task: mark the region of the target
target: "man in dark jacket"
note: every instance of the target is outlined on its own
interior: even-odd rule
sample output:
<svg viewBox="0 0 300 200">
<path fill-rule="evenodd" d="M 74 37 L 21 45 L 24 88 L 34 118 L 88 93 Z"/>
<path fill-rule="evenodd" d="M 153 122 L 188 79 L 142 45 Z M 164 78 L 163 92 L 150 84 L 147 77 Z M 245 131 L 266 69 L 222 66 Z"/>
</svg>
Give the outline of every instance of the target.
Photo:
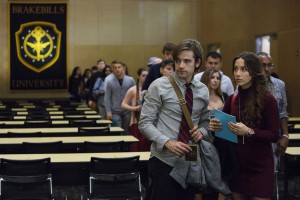
<svg viewBox="0 0 300 200">
<path fill-rule="evenodd" d="M 148 90 L 148 88 L 153 81 L 160 77 L 161 77 L 160 71 L 161 63 L 159 63 L 151 66 L 147 77 L 144 84 L 142 88 L 142 90 Z M 166 43 L 163 48 L 162 52 L 164 56 L 164 59 L 173 59 L 173 52 L 176 45 L 172 43 Z"/>
</svg>

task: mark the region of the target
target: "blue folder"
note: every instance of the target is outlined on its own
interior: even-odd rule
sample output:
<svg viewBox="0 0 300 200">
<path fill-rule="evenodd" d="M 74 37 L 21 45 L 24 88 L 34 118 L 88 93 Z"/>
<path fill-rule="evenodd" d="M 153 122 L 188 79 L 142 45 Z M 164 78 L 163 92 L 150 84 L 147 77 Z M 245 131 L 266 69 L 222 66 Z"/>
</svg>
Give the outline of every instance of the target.
<svg viewBox="0 0 300 200">
<path fill-rule="evenodd" d="M 236 123 L 236 119 L 235 116 L 230 115 L 221 111 L 216 109 L 215 111 L 214 109 L 214 117 L 220 120 L 222 124 L 222 129 L 218 131 L 215 131 L 215 136 L 232 142 L 237 143 L 238 143 L 237 136 L 237 135 L 232 132 L 228 127 L 228 122 L 232 122 Z"/>
</svg>

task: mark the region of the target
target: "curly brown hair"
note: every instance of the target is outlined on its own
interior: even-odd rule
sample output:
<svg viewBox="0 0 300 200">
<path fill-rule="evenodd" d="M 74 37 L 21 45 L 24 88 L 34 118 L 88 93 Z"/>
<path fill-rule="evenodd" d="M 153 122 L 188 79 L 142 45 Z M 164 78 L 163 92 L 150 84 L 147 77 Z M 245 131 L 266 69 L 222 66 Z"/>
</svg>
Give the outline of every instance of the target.
<svg viewBox="0 0 300 200">
<path fill-rule="evenodd" d="M 242 115 L 243 116 L 241 120 L 248 126 L 253 127 L 255 127 L 262 119 L 262 113 L 264 105 L 264 101 L 265 95 L 268 91 L 267 86 L 267 81 L 266 77 L 262 71 L 261 64 L 259 59 L 254 53 L 250 52 L 244 52 L 239 55 L 233 59 L 233 65 L 232 72 L 234 72 L 234 68 L 236 60 L 240 58 L 244 60 L 245 64 L 246 67 L 252 78 L 252 84 L 249 96 L 246 101 L 245 104 L 245 108 Z"/>
</svg>

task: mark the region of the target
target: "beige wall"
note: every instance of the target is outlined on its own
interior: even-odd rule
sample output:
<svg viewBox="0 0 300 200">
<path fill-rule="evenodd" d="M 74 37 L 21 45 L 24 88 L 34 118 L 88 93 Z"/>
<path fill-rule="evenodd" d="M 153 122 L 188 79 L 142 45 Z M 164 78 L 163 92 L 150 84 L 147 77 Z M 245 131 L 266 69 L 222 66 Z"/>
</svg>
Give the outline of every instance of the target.
<svg viewBox="0 0 300 200">
<path fill-rule="evenodd" d="M 172 42 L 176 43 L 185 38 L 198 38 L 206 51 L 207 44 L 219 42 L 224 63 L 223 70 L 227 75 L 231 76 L 231 62 L 234 56 L 243 51 L 255 51 L 255 36 L 264 34 L 277 33 L 277 41 L 273 43 L 271 51 L 275 64 L 275 70 L 286 83 L 289 104 L 288 111 L 294 116 L 300 116 L 300 96 L 297 89 L 298 83 L 297 77 L 300 77 L 299 63 L 300 33 L 300 0 L 294 0 L 173 0 L 68 0 L 68 72 L 70 73 L 74 66 L 80 66 L 84 69 L 96 64 L 98 58 L 103 58 L 109 63 L 115 59 L 123 61 L 129 66 L 130 74 L 135 76 L 135 72 L 138 67 L 145 66 L 150 56 L 161 56 L 162 45 L 166 42 Z M 8 4 L 6 0 L 1 0 L 0 7 L 0 25 L 0 98 L 26 97 L 63 97 L 67 96 L 67 91 L 57 91 L 51 92 L 39 91 L 13 92 L 9 90 L 7 35 L 8 19 Z"/>
<path fill-rule="evenodd" d="M 300 96 L 298 90 L 300 72 L 299 68 L 300 62 L 299 58 L 300 44 L 300 1 L 296 0 L 228 0 L 224 1 L 220 0 L 201 0 L 200 9 L 201 7 L 200 20 L 201 26 L 199 38 L 202 42 L 205 50 L 208 44 L 220 42 L 221 46 L 221 53 L 223 57 L 223 69 L 224 73 L 232 77 L 231 68 L 233 57 L 244 51 L 250 51 L 255 52 L 255 36 L 273 33 L 277 33 L 277 39 L 271 47 L 271 52 L 275 65 L 275 71 L 278 72 L 280 78 L 286 82 L 288 102 L 288 112 L 293 116 L 300 116 Z"/>
</svg>

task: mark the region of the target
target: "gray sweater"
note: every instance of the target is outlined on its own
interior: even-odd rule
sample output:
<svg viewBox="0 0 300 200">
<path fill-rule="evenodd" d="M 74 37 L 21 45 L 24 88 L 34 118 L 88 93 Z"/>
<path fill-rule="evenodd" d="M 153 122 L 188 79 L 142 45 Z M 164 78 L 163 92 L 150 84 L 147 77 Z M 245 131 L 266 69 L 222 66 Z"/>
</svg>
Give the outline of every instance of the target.
<svg viewBox="0 0 300 200">
<path fill-rule="evenodd" d="M 121 107 L 121 104 L 129 88 L 130 88 L 135 85 L 135 82 L 133 78 L 129 76 L 125 75 L 124 74 L 122 86 L 119 82 L 119 81 L 113 74 L 110 78 L 106 79 L 105 80 L 105 96 L 104 101 L 105 107 L 107 114 L 112 114 L 112 113 L 116 114 L 120 114 L 123 110 Z"/>
</svg>

